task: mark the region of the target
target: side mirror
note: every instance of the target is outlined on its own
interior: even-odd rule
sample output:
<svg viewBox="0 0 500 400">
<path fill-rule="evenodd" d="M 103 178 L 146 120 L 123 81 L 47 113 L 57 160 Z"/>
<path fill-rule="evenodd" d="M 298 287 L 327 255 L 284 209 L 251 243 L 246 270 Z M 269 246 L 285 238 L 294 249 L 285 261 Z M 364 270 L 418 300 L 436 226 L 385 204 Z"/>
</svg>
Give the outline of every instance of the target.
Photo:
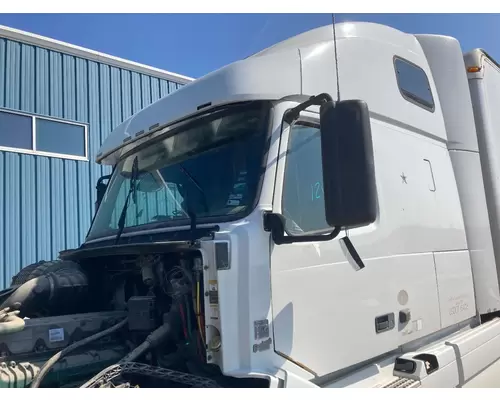
<svg viewBox="0 0 500 400">
<path fill-rule="evenodd" d="M 326 221 L 332 227 L 350 228 L 368 225 L 374 222 L 377 216 L 377 200 L 371 127 L 368 106 L 363 100 L 346 100 L 335 103 L 330 100 L 320 104 L 320 120 L 323 178 Z"/>
<path fill-rule="evenodd" d="M 329 94 L 324 93 L 313 97 L 292 109 L 284 115 L 284 120 L 291 125 L 299 116 L 300 112 L 312 105 L 320 105 L 320 121 L 323 183 L 326 223 L 334 229 L 329 234 L 315 234 L 295 235 L 286 229 L 286 220 L 283 215 L 275 213 L 265 213 L 264 218 L 264 230 L 271 232 L 274 243 L 279 244 L 298 242 L 325 241 L 331 240 L 337 236 L 343 228 L 351 228 L 368 225 L 376 221 L 378 207 L 375 178 L 373 149 L 369 111 L 366 103 L 360 100 L 350 100 L 334 102 Z M 344 242 L 349 242 L 348 238 L 344 238 Z M 355 250 L 349 250 L 354 255 Z"/>
<path fill-rule="evenodd" d="M 95 211 L 97 211 L 104 196 L 107 189 L 107 183 L 104 183 L 104 180 L 109 180 L 111 176 L 112 175 L 106 175 L 101 177 L 100 177 L 96 185 L 97 198 L 95 204 Z"/>
</svg>

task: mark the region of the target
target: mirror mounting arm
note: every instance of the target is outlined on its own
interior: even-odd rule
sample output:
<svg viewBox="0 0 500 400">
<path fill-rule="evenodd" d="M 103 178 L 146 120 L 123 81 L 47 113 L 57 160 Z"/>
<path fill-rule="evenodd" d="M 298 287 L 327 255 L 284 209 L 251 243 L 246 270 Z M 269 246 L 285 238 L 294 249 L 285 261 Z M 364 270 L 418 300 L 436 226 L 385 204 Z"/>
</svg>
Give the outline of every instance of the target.
<svg viewBox="0 0 500 400">
<path fill-rule="evenodd" d="M 332 232 L 327 234 L 307 235 L 285 235 L 285 219 L 283 215 L 275 213 L 266 213 L 264 216 L 264 230 L 270 232 L 274 243 L 278 245 L 283 244 L 287 244 L 301 242 L 320 242 L 332 240 L 338 236 L 341 230 L 341 227 L 335 227 Z"/>
<path fill-rule="evenodd" d="M 105 175 L 100 177 L 97 182 L 96 187 L 97 188 L 102 184 L 104 180 L 109 179 L 111 178 L 112 174 L 108 174 L 110 175 Z"/>
<path fill-rule="evenodd" d="M 290 124 L 299 118 L 300 112 L 305 110 L 312 105 L 320 105 L 329 101 L 333 101 L 332 97 L 327 93 L 322 93 L 316 96 L 312 96 L 307 100 L 302 103 L 291 109 L 287 110 L 284 116 L 284 121 Z"/>
</svg>

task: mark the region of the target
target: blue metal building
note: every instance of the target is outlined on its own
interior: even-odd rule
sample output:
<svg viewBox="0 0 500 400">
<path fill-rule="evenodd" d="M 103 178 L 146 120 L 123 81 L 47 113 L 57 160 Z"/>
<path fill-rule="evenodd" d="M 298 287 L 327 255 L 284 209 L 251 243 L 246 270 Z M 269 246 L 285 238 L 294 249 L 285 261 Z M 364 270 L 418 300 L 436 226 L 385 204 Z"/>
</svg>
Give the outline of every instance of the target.
<svg viewBox="0 0 500 400">
<path fill-rule="evenodd" d="M 55 259 L 60 250 L 77 247 L 85 238 L 94 211 L 96 180 L 109 170 L 96 164 L 94 160 L 103 139 L 121 122 L 137 111 L 192 80 L 186 77 L 39 36 L 0 26 L 0 289 L 9 285 L 12 276 L 25 266 L 36 261 Z"/>
</svg>

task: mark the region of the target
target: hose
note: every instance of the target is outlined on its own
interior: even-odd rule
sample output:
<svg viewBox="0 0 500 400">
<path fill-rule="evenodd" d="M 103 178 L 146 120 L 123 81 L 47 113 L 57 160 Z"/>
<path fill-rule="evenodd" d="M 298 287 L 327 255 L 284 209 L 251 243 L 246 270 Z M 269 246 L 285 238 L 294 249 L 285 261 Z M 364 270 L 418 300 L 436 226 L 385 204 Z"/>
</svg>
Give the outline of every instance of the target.
<svg viewBox="0 0 500 400">
<path fill-rule="evenodd" d="M 10 310 L 10 308 L 5 308 L 0 310 L 0 335 L 13 333 L 18 332 L 23 330 L 25 326 L 25 322 L 23 318 L 18 317 L 19 311 L 17 310 Z"/>
<path fill-rule="evenodd" d="M 0 301 L 4 302 L 3 301 L 3 299 L 8 297 L 9 296 L 16 290 L 17 286 L 15 287 L 11 287 L 0 291 Z"/>
<path fill-rule="evenodd" d="M 152 348 L 157 346 L 159 343 L 163 342 L 166 337 L 172 332 L 172 325 L 166 321 L 165 323 L 150 334 L 148 336 L 143 343 L 142 343 L 123 358 L 119 362 L 119 364 L 128 362 L 132 362 L 144 354 Z"/>
<path fill-rule="evenodd" d="M 68 314 L 77 313 L 86 303 L 90 296 L 88 288 L 88 278 L 85 272 L 77 264 L 65 262 L 51 264 L 46 267 L 43 265 L 38 267 L 38 271 L 31 272 L 33 277 L 16 288 L 0 305 L 0 309 L 8 307 L 12 309 L 16 303 L 20 303 L 19 309 L 21 316 L 27 316 L 42 311 L 49 311 L 53 314 Z M 35 276 L 36 273 L 41 275 Z"/>
<path fill-rule="evenodd" d="M 165 339 L 172 331 L 172 325 L 167 320 L 164 324 L 154 331 L 146 338 L 144 342 L 137 347 L 115 364 L 105 369 L 95 376 L 83 384 L 80 388 L 86 388 L 92 385 L 94 381 L 98 379 L 102 376 L 108 371 L 120 365 L 126 364 L 132 362 L 141 356 L 149 350 L 154 347 L 155 347 Z"/>
<path fill-rule="evenodd" d="M 0 308 L 12 308 L 13 305 L 17 303 L 24 305 L 24 303 L 29 301 L 35 297 L 36 293 L 40 293 L 43 289 L 36 289 L 39 288 L 51 287 L 45 282 L 46 278 L 44 277 L 37 277 L 26 282 L 20 286 L 16 288 L 10 296 L 6 299 L 3 302 L 0 306 Z"/>
<path fill-rule="evenodd" d="M 74 343 L 57 353 L 48 360 L 42 367 L 39 372 L 35 377 L 30 386 L 32 388 L 38 388 L 40 385 L 43 379 L 50 370 L 58 361 L 69 353 L 80 347 L 84 346 L 92 342 L 117 331 L 126 325 L 128 321 L 128 318 L 125 319 L 113 326 L 105 330 L 93 335 Z"/>
<path fill-rule="evenodd" d="M 145 341 L 120 360 L 116 365 L 109 367 L 98 374 L 82 385 L 81 388 L 89 387 L 94 380 L 101 376 L 110 368 L 120 365 L 132 362 L 144 354 L 164 341 L 174 330 L 175 322 L 174 318 L 176 318 L 177 312 L 177 307 L 174 305 L 164 321 L 163 325 L 158 328 L 148 335 Z"/>
</svg>

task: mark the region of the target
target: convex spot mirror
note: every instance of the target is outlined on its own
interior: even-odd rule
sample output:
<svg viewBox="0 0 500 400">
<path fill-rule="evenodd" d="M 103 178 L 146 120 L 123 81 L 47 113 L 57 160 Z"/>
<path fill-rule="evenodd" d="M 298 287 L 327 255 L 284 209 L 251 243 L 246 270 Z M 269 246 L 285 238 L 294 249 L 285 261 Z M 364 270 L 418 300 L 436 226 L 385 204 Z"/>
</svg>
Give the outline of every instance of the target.
<svg viewBox="0 0 500 400">
<path fill-rule="evenodd" d="M 330 227 L 350 228 L 369 225 L 375 221 L 377 216 L 377 196 L 376 191 L 372 137 L 369 112 L 367 104 L 360 100 L 347 100 L 336 102 L 329 100 L 320 105 L 320 121 L 323 177 L 326 221 Z"/>
</svg>

